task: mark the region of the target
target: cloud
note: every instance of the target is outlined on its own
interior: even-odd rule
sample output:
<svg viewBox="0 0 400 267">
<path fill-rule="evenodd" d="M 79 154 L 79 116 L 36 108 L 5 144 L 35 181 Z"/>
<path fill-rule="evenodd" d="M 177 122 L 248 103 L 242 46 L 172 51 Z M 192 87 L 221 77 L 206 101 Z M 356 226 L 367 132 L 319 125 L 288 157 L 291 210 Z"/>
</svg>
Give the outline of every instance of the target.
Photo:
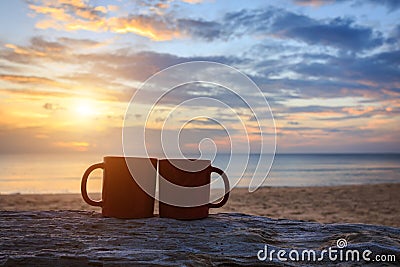
<svg viewBox="0 0 400 267">
<path fill-rule="evenodd" d="M 91 143 L 85 142 L 79 142 L 75 141 L 65 142 L 60 141 L 58 142 L 54 142 L 53 145 L 60 148 L 74 151 L 85 152 L 89 150 L 90 144 Z"/>
<path fill-rule="evenodd" d="M 241 56 L 220 56 L 188 57 L 151 51 L 137 51 L 130 48 L 103 50 L 79 50 L 74 47 L 95 47 L 100 44 L 89 39 L 58 38 L 49 40 L 41 37 L 34 37 L 27 46 L 17 46 L 22 50 L 46 53 L 45 57 L 35 54 L 25 55 L 24 60 L 33 67 L 49 62 L 53 63 L 64 62 L 70 64 L 72 72 L 64 75 L 50 74 L 46 77 L 12 74 L 2 74 L 1 79 L 22 87 L 13 89 L 3 87 L 1 92 L 33 98 L 46 97 L 82 97 L 82 94 L 89 94 L 94 99 L 110 101 L 126 102 L 130 100 L 137 86 L 155 72 L 175 64 L 196 60 L 209 60 L 235 66 L 256 75 L 250 75 L 268 96 L 268 100 L 279 120 L 297 121 L 302 124 L 308 115 L 313 121 L 342 121 L 379 116 L 394 116 L 398 110 L 394 105 L 381 102 L 398 99 L 396 92 L 400 92 L 398 63 L 399 59 L 399 51 L 380 52 L 372 55 L 364 55 L 340 53 L 336 54 L 326 54 L 309 49 L 298 51 L 296 46 L 284 46 L 283 53 L 266 53 L 265 46 L 258 46 L 253 52 L 254 59 Z M 360 96 L 374 104 L 386 106 L 372 111 L 343 106 L 346 110 L 327 108 L 288 108 L 284 101 L 291 98 L 337 98 L 342 96 Z M 211 96 L 221 100 L 234 108 L 243 108 L 242 103 L 229 93 L 200 86 L 194 86 L 165 96 L 161 103 L 167 105 L 179 103 L 194 96 Z M 7 58 L 12 63 L 19 59 L 20 54 L 7 48 Z M 290 77 L 271 78 L 270 75 L 278 76 L 286 72 L 295 73 Z M 57 90 L 55 86 L 57 82 L 68 86 L 68 90 Z M 85 71 L 78 70 L 73 66 L 80 66 L 81 70 L 83 61 L 85 65 Z M 294 61 L 290 53 L 292 49 L 296 56 Z M 297 18 L 307 24 L 308 19 Z M 59 100 L 45 100 L 51 103 Z M 302 119 L 293 115 L 303 115 Z M 208 107 L 205 102 L 203 107 Z"/>
<path fill-rule="evenodd" d="M 227 27 L 234 29 L 231 35 L 249 33 L 267 35 L 277 38 L 289 38 L 304 42 L 313 45 L 328 46 L 346 50 L 359 51 L 376 47 L 382 45 L 384 40 L 380 33 L 374 31 L 370 28 L 362 26 L 356 25 L 354 21 L 350 19 L 337 18 L 326 20 L 319 20 L 311 18 L 307 16 L 272 7 L 268 7 L 263 10 L 243 10 L 239 12 L 234 12 L 226 14 L 224 18 L 224 25 L 228 25 Z"/>
<path fill-rule="evenodd" d="M 111 120 L 121 122 L 120 112 L 143 81 L 156 72 L 175 64 L 197 60 L 214 61 L 234 66 L 249 75 L 260 86 L 272 107 L 281 130 L 282 143 L 318 146 L 315 140 L 332 147 L 343 138 L 349 144 L 359 135 L 367 142 L 373 138 L 380 139 L 376 145 L 399 140 L 395 135 L 398 129 L 400 86 L 398 39 L 400 28 L 396 24 L 391 32 L 382 33 L 365 25 L 363 21 L 343 17 L 322 19 L 274 7 L 247 9 L 220 15 L 214 20 L 183 13 L 174 12 L 177 3 L 166 1 L 144 1 L 152 7 L 162 3 L 170 5 L 158 5 L 164 14 L 142 9 L 133 10 L 120 10 L 104 6 L 92 6 L 83 1 L 57 1 L 41 1 L 31 2 L 39 27 L 54 28 L 64 31 L 86 30 L 95 32 L 130 33 L 158 41 L 188 38 L 182 42 L 176 41 L 162 45 L 162 51 L 170 51 L 177 43 L 180 49 L 169 53 L 147 50 L 160 48 L 160 44 L 143 47 L 124 47 L 129 38 L 115 38 L 116 45 L 105 42 L 90 40 L 92 34 L 82 32 L 50 35 L 33 37 L 26 43 L 6 43 L 0 50 L 2 56 L 1 95 L 20 103 L 29 104 L 29 108 L 13 107 L 12 112 L 2 121 L 18 123 L 18 127 L 0 126 L 1 151 L 67 151 L 83 150 L 103 152 L 117 144 L 108 141 L 111 137 L 120 140 L 120 129 L 109 130 Z M 191 86 L 167 95 L 161 102 L 169 107 L 195 96 L 210 96 L 222 100 L 240 112 L 244 106 L 231 93 L 204 86 Z M 89 124 L 82 118 L 76 118 L 73 108 L 74 101 L 85 97 L 108 111 L 94 118 L 96 126 L 106 128 L 101 134 L 96 127 L 73 129 L 80 134 L 68 131 L 68 123 L 82 119 L 82 128 Z M 199 120 L 192 122 L 194 130 L 187 129 L 187 141 L 185 145 L 188 151 L 197 146 L 198 138 L 210 134 L 223 139 L 222 132 L 206 132 L 216 124 L 209 120 Z M 185 50 L 186 46 L 202 41 L 213 42 L 211 50 Z M 217 110 L 216 114 L 226 125 L 239 126 L 225 110 Z M 204 109 L 212 110 L 210 102 L 191 107 L 193 111 Z M 137 120 L 145 118 L 138 108 L 131 116 Z M 307 106 L 296 106 L 300 99 L 312 103 L 313 98 L 318 100 Z M 332 107 L 325 105 L 325 100 L 334 101 L 338 106 Z M 221 52 L 221 47 L 230 49 L 229 56 Z M 393 136 L 379 136 L 386 131 L 393 132 Z M 22 127 L 28 125 L 46 125 L 38 128 Z M 250 115 L 247 122 L 249 130 L 253 122 Z M 67 109 L 51 112 L 59 108 L 58 103 Z M 94 34 L 95 38 L 103 38 L 103 34 Z M 184 117 L 174 116 L 176 120 L 182 121 Z M 77 39 L 70 37 L 78 35 L 84 38 Z M 6 114 L 7 108 L 3 108 L 1 115 Z M 345 102 L 353 96 L 351 104 Z M 53 129 L 54 124 L 63 129 Z M 63 121 L 70 116 L 72 121 Z M 23 147 L 32 144 L 32 149 Z M 181 53 L 192 53 L 188 57 Z M 200 43 L 202 48 L 209 44 Z M 317 5 L 322 1 L 312 1 Z M 163 114 L 157 114 L 161 120 Z M 44 34 L 48 31 L 38 31 Z"/>
<path fill-rule="evenodd" d="M 229 31 L 226 31 L 220 23 L 213 21 L 207 21 L 199 19 L 179 19 L 177 23 L 177 28 L 187 36 L 191 36 L 206 40 L 207 41 L 212 41 L 216 39 L 227 39 L 229 36 Z"/>
<path fill-rule="evenodd" d="M 292 39 L 312 45 L 335 47 L 342 50 L 360 51 L 377 47 L 385 43 L 381 33 L 364 26 L 357 25 L 353 19 L 339 17 L 334 19 L 320 20 L 292 12 L 283 9 L 269 6 L 262 9 L 254 10 L 245 9 L 237 12 L 231 12 L 224 14 L 220 20 L 208 21 L 202 19 L 190 18 L 180 18 L 176 20 L 169 19 L 172 27 L 182 34 L 175 37 L 183 37 L 187 36 L 202 39 L 206 41 L 210 41 L 221 40 L 226 41 L 245 36 L 247 37 L 251 36 L 264 39 L 270 38 L 279 39 Z"/>
<path fill-rule="evenodd" d="M 4 60 L 9 62 L 6 66 L 15 66 L 9 71 L 25 73 L 29 71 L 30 67 L 34 68 L 50 64 L 62 64 L 65 70 L 67 65 L 72 68 L 79 66 L 79 71 L 75 71 L 71 74 L 60 74 L 56 77 L 50 77 L 55 75 L 50 73 L 46 79 L 50 79 L 61 82 L 61 81 L 77 85 L 81 84 L 86 88 L 95 86 L 99 88 L 126 89 L 132 89 L 132 82 L 142 82 L 155 73 L 165 68 L 177 64 L 197 60 L 207 60 L 231 65 L 239 64 L 246 59 L 230 56 L 224 56 L 184 57 L 172 54 L 149 51 L 138 51 L 131 47 L 118 49 L 109 48 L 96 50 L 91 48 L 97 47 L 103 45 L 103 43 L 87 39 L 77 39 L 64 37 L 60 37 L 51 41 L 42 37 L 33 37 L 27 45 L 12 45 L 18 49 L 11 49 L 7 47 L 0 50 Z M 38 81 L 38 77 L 33 77 L 29 80 L 25 75 L 20 75 L 19 82 Z M 52 81 L 46 80 L 42 80 L 43 83 L 49 83 Z M 19 64 L 20 69 L 15 69 L 16 63 Z M 10 79 L 16 80 L 18 77 L 7 77 Z"/>
<path fill-rule="evenodd" d="M 51 103 L 45 103 L 43 106 L 44 109 L 52 111 L 57 110 L 63 109 L 60 105 Z"/>
<path fill-rule="evenodd" d="M 397 0 L 378 0 L 380 1 L 372 0 L 293 0 L 296 4 L 300 5 L 309 6 L 314 6 L 316 7 L 324 5 L 328 5 L 338 3 L 343 3 L 347 2 L 351 3 L 355 5 L 361 5 L 365 4 L 380 5 L 387 7 L 389 11 L 393 11 L 399 9 L 400 7 L 400 2 Z"/>
<path fill-rule="evenodd" d="M 290 38 L 313 45 L 328 46 L 351 51 L 360 51 L 380 46 L 384 41 L 380 33 L 367 27 L 358 25 L 351 19 L 338 18 L 329 20 L 319 20 L 278 8 L 268 7 L 258 10 L 242 10 L 238 12 L 231 12 L 224 15 L 218 20 L 211 21 L 197 18 L 181 17 L 172 12 L 160 14 L 149 10 L 150 14 L 131 13 L 127 15 L 109 14 L 108 10 L 98 11 L 98 8 L 80 3 L 54 3 L 49 6 L 39 5 L 30 5 L 31 10 L 45 17 L 40 19 L 36 26 L 43 29 L 52 28 L 68 31 L 85 30 L 97 32 L 111 32 L 123 34 L 132 33 L 157 41 L 165 41 L 180 38 L 197 38 L 207 41 L 222 40 L 226 41 L 237 37 L 254 35 L 265 38 L 270 37 L 281 39 Z M 301 4 L 312 3 L 322 3 L 318 1 L 308 2 L 302 0 Z"/>
<path fill-rule="evenodd" d="M 122 49 L 111 53 L 107 52 L 103 53 L 91 53 L 78 55 L 82 60 L 92 66 L 94 68 L 87 70 L 93 73 L 101 73 L 112 78 L 118 77 L 127 81 L 144 81 L 152 75 L 161 70 L 176 64 L 193 61 L 212 61 L 230 65 L 234 65 L 241 62 L 244 59 L 233 57 L 222 56 L 188 57 L 184 57 L 177 55 L 166 53 L 160 53 L 152 51 L 140 51 L 138 52 L 131 49 Z"/>
<path fill-rule="evenodd" d="M 331 4 L 335 2 L 335 0 L 294 0 L 295 3 L 299 5 L 312 6 L 320 6 L 328 4 Z"/>
<path fill-rule="evenodd" d="M 81 30 L 100 31 L 105 29 L 105 15 L 103 12 L 107 12 L 107 8 L 101 6 L 95 7 L 87 5 L 84 1 L 57 1 L 53 2 L 41 1 L 36 4 L 29 4 L 29 8 L 37 14 L 44 16 L 44 19 L 39 20 L 36 25 L 37 28 L 44 29 L 50 28 L 59 29 L 63 29 L 72 31 L 77 30 Z"/>
<path fill-rule="evenodd" d="M 382 0 L 378 1 L 372 0 L 359 0 L 356 2 L 360 4 L 362 3 L 366 3 L 366 2 L 370 4 L 377 5 L 382 5 L 386 6 L 389 10 L 393 11 L 399 9 L 400 7 L 400 2 L 397 0 Z"/>
<path fill-rule="evenodd" d="M 182 0 L 182 2 L 193 4 L 195 4 L 203 2 L 205 0 Z"/>
<path fill-rule="evenodd" d="M 224 119 L 220 118 L 218 120 L 206 117 L 198 117 L 189 121 L 185 120 L 179 121 L 182 123 L 187 123 L 188 125 L 201 126 L 217 126 L 216 129 L 221 129 L 222 125 L 220 124 L 225 125 L 229 122 L 238 122 L 238 120 L 232 119 L 222 118 Z"/>
<path fill-rule="evenodd" d="M 12 44 L 8 43 L 3 46 L 6 48 L 0 48 L 0 51 L 2 55 L 2 59 L 15 63 L 20 63 L 26 66 L 33 64 L 43 63 L 47 61 L 70 63 L 79 63 L 79 59 L 75 55 L 86 50 L 97 48 L 105 45 L 110 41 L 101 42 L 88 39 L 78 39 L 66 37 L 61 37 L 51 40 L 45 38 L 41 36 L 35 36 L 30 39 L 28 44 L 23 46 L 21 45 Z"/>
<path fill-rule="evenodd" d="M 120 138 L 121 128 L 109 127 L 100 131 L 95 127 L 88 131 L 84 132 L 69 128 L 61 129 L 50 129 L 47 127 L 17 127 L 6 125 L 0 125 L 0 154 L 27 153 L 55 153 L 78 152 L 85 152 L 98 153 L 102 155 L 107 154 L 122 154 Z"/>
<path fill-rule="evenodd" d="M 46 78 L 37 76 L 19 75 L 7 75 L 3 74 L 0 78 L 14 84 L 39 86 L 68 88 L 77 88 L 77 92 L 70 90 L 61 93 L 76 95 L 84 88 L 86 92 L 92 91 L 96 98 L 127 102 L 138 85 L 156 72 L 173 65 L 196 60 L 214 61 L 234 66 L 255 74 L 250 76 L 269 96 L 270 103 L 277 106 L 280 99 L 297 98 L 311 98 L 316 96 L 328 98 L 340 96 L 361 96 L 373 99 L 387 99 L 387 93 L 394 92 L 399 88 L 399 74 L 398 65 L 400 52 L 396 50 L 378 53 L 368 56 L 363 56 L 355 54 L 342 54 L 334 55 L 319 53 L 314 53 L 308 49 L 304 52 L 298 51 L 296 47 L 284 47 L 285 54 L 280 55 L 278 51 L 272 54 L 264 53 L 269 49 L 259 45 L 252 53 L 259 56 L 252 59 L 241 57 L 225 56 L 184 57 L 172 54 L 147 51 L 138 52 L 132 49 L 102 50 L 97 51 L 87 50 L 82 51 L 73 48 L 75 43 L 85 47 L 95 46 L 99 43 L 85 39 L 71 39 L 59 38 L 53 41 L 36 37 L 26 46 L 18 46 L 23 50 L 41 51 L 47 54 L 46 58 L 35 54 L 22 57 L 27 64 L 32 66 L 43 64 L 49 61 L 53 63 L 67 63 L 73 66 L 85 64 L 85 72 L 74 71 L 70 74 L 57 76 L 51 75 Z M 37 95 L 51 95 L 47 89 L 39 88 L 19 88 L 14 93 Z M 165 97 L 172 103 L 192 97 L 191 90 L 179 93 L 179 97 Z M 21 61 L 19 53 L 13 51 L 7 51 L 6 55 L 11 64 Z M 234 106 L 241 105 L 233 97 L 222 92 L 218 92 L 218 97 L 228 100 Z M 281 75 L 286 72 L 296 73 L 295 77 L 270 78 L 270 75 Z M 196 88 L 197 93 L 203 92 L 206 97 L 209 93 L 207 88 Z M 292 61 L 293 56 L 286 54 L 292 50 L 297 60 Z M 55 95 L 61 92 L 53 89 Z M 271 56 L 275 59 L 270 60 Z"/>
<path fill-rule="evenodd" d="M 61 37 L 56 39 L 58 44 L 62 44 L 65 47 L 71 48 L 78 49 L 82 48 L 87 49 L 99 47 L 105 45 L 102 43 L 89 39 L 78 39 L 65 37 Z"/>
<path fill-rule="evenodd" d="M 286 114 L 288 118 L 285 117 L 285 119 L 291 119 L 291 117 L 298 118 L 302 118 L 303 124 L 298 121 L 287 121 L 287 124 L 291 125 L 310 124 L 310 120 L 317 121 L 326 121 L 339 122 L 348 120 L 359 121 L 362 119 L 367 119 L 381 117 L 390 117 L 396 114 L 400 114 L 400 109 L 393 110 L 385 108 L 386 107 L 382 105 L 378 106 L 377 104 L 368 106 L 366 105 L 340 106 L 335 107 L 311 105 L 307 106 L 284 106 L 277 109 L 275 111 L 282 114 Z"/>
<path fill-rule="evenodd" d="M 400 82 L 400 70 L 398 67 L 400 60 L 400 50 L 394 51 L 384 52 L 370 56 L 362 57 L 353 56 L 331 57 L 323 63 L 307 63 L 299 64 L 293 68 L 296 72 L 310 77 L 334 78 L 343 82 L 346 81 L 357 83 L 365 88 L 374 88 L 378 86 L 383 87 L 389 87 L 398 86 Z"/>
<path fill-rule="evenodd" d="M 254 59 L 254 71 L 251 77 L 260 87 L 263 91 L 269 95 L 273 94 L 271 103 L 276 106 L 276 101 L 294 98 L 311 98 L 315 97 L 330 98 L 340 96 L 357 96 L 376 101 L 387 100 L 400 86 L 400 71 L 398 67 L 400 60 L 400 51 L 393 49 L 366 55 L 354 53 L 333 53 L 314 51 L 308 47 L 304 50 L 296 47 L 283 47 L 281 51 L 270 50 L 268 46 L 254 46 L 253 54 L 258 55 Z M 258 61 L 258 57 L 263 59 Z"/>
<path fill-rule="evenodd" d="M 48 78 L 42 77 L 32 76 L 12 75 L 7 75 L 1 74 L 0 76 L 0 80 L 6 81 L 11 83 L 22 84 L 43 85 L 49 86 L 53 87 L 66 88 L 66 85 L 57 81 Z"/>
<path fill-rule="evenodd" d="M 139 35 L 144 36 L 156 41 L 164 41 L 169 40 L 180 37 L 181 33 L 175 28 L 173 24 L 167 21 L 160 18 L 153 17 L 142 15 L 131 15 L 126 17 L 116 17 L 110 18 L 107 22 L 108 27 L 109 31 L 119 33 L 134 33 Z"/>
<path fill-rule="evenodd" d="M 271 103 L 282 98 L 319 96 L 328 98 L 343 95 L 363 96 L 375 98 L 385 96 L 380 91 L 393 92 L 398 87 L 400 73 L 398 67 L 400 52 L 396 50 L 378 53 L 367 56 L 355 54 L 339 54 L 335 55 L 313 52 L 309 49 L 302 51 L 294 46 L 286 46 L 271 54 L 268 47 L 256 45 L 252 52 L 252 56 L 257 55 L 254 59 L 241 56 L 224 56 L 184 57 L 176 55 L 151 51 L 138 51 L 126 48 L 106 51 L 102 50 L 79 50 L 78 47 L 95 47 L 102 44 L 88 39 L 76 39 L 61 37 L 51 41 L 40 37 L 33 37 L 27 46 L 17 46 L 21 50 L 34 52 L 22 56 L 18 51 L 5 49 L 1 52 L 12 65 L 16 63 L 26 63 L 25 67 L 47 64 L 47 62 L 68 64 L 72 67 L 78 64 L 82 69 L 82 61 L 85 66 L 85 72 L 80 71 L 58 76 L 51 75 L 46 78 L 37 76 L 3 74 L 0 79 L 16 84 L 35 85 L 42 85 L 49 89 L 53 87 L 67 88 L 72 87 L 88 90 L 95 90 L 98 97 L 113 99 L 117 101 L 125 101 L 129 100 L 134 90 L 139 84 L 158 71 L 176 64 L 197 60 L 213 61 L 234 66 L 254 74 L 249 76 L 267 93 L 273 92 Z M 45 90 L 37 88 L 21 88 L 27 93 L 38 94 L 49 94 Z M 270 75 L 279 76 L 286 72 L 296 73 L 296 77 L 271 78 Z M 247 16 L 245 12 L 237 15 L 242 21 Z M 298 17 L 294 20 L 303 20 L 307 23 L 307 18 Z M 26 69 L 21 69 L 21 73 L 27 73 Z M 39 55 L 38 52 L 46 54 L 46 56 Z M 75 94 L 69 89 L 69 94 Z M 228 95 L 225 99 L 232 99 Z M 279 50 L 286 52 L 280 54 Z"/>
<path fill-rule="evenodd" d="M 62 42 L 56 41 L 49 41 L 39 36 L 30 38 L 29 45 L 24 46 L 12 44 L 5 44 L 5 49 L 1 49 L 2 57 L 4 59 L 13 62 L 25 64 L 32 63 L 33 60 L 40 60 L 40 61 L 49 59 L 52 60 L 59 60 L 65 57 L 67 52 L 67 48 Z"/>
<path fill-rule="evenodd" d="M 29 7 L 32 11 L 41 16 L 36 24 L 36 28 L 43 29 L 53 28 L 57 30 L 70 31 L 86 30 L 96 32 L 111 32 L 123 34 L 128 33 L 132 33 L 158 41 L 163 41 L 181 37 L 181 34 L 172 22 L 160 15 L 154 14 L 151 16 L 140 14 L 134 14 L 119 16 L 110 14 L 118 10 L 112 6 L 91 6 L 82 1 L 61 1 L 49 3 L 42 1 L 35 4 L 30 4 Z"/>
<path fill-rule="evenodd" d="M 34 89 L 24 88 L 23 89 L 19 88 L 1 88 L 1 93 L 8 95 L 12 97 L 22 97 L 26 99 L 40 99 L 48 97 L 56 97 L 63 98 L 76 96 L 77 95 L 70 92 L 64 92 L 66 91 L 61 92 L 59 91 Z"/>
<path fill-rule="evenodd" d="M 74 76 L 61 78 L 66 82 L 58 82 L 51 79 L 41 77 L 29 76 L 7 75 L 0 75 L 0 79 L 21 86 L 18 88 L 13 88 L 1 87 L 1 93 L 14 97 L 20 96 L 26 99 L 30 99 L 35 100 L 49 97 L 64 98 L 75 98 L 90 97 L 102 101 L 108 101 L 127 102 L 132 96 L 133 92 L 132 90 L 128 90 L 126 86 L 111 83 L 106 80 L 101 80 L 100 78 L 95 82 L 91 81 L 91 79 L 96 80 L 97 76 L 93 74 L 89 76 L 84 76 L 80 79 L 78 74 L 75 81 Z M 49 109 L 50 105 L 46 105 L 45 109 Z M 120 88 L 117 90 L 113 90 L 114 87 Z M 81 89 L 85 87 L 85 91 Z"/>
<path fill-rule="evenodd" d="M 300 25 L 298 26 L 287 26 L 292 20 L 291 15 L 287 16 L 284 16 L 278 19 L 274 22 L 273 27 L 276 31 L 275 34 L 282 36 L 300 40 L 313 45 L 317 44 L 335 47 L 345 50 L 358 51 L 373 48 L 383 44 L 383 38 L 378 34 L 374 34 L 372 30 L 369 28 L 358 26 L 354 26 L 354 20 L 337 18 L 326 23 L 317 23 L 314 21 L 308 24 L 297 24 L 293 21 L 294 25 Z"/>
<path fill-rule="evenodd" d="M 393 123 L 397 119 L 383 119 L 376 118 L 372 119 L 359 119 L 355 120 L 349 125 L 343 124 L 337 121 L 331 122 L 319 122 L 318 127 L 280 127 L 278 130 L 278 137 L 279 149 L 288 152 L 300 152 L 309 151 L 319 152 L 323 151 L 336 152 L 347 152 L 351 151 L 366 152 L 396 152 L 399 148 L 399 137 L 394 133 L 392 129 L 384 127 L 378 127 Z M 372 127 L 364 127 L 371 123 L 377 123 Z"/>
<path fill-rule="evenodd" d="M 389 34 L 389 36 L 386 41 L 388 43 L 386 44 L 392 45 L 395 49 L 399 47 L 400 43 L 400 24 L 396 25 L 395 25 Z"/>
</svg>

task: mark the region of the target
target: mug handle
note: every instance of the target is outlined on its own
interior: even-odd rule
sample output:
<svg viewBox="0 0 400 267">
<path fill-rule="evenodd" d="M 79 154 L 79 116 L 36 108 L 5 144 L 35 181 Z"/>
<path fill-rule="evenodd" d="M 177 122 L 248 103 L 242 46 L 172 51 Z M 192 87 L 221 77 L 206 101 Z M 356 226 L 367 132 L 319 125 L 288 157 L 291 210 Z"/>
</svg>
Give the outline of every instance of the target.
<svg viewBox="0 0 400 267">
<path fill-rule="evenodd" d="M 91 166 L 87 169 L 83 175 L 81 185 L 81 193 L 84 200 L 84 201 L 90 205 L 94 206 L 98 206 L 102 207 L 102 201 L 95 201 L 89 198 L 88 194 L 87 193 L 87 180 L 91 172 L 96 169 L 100 168 L 104 170 L 104 163 L 98 163 Z"/>
<path fill-rule="evenodd" d="M 223 178 L 225 190 L 225 194 L 222 200 L 218 203 L 209 203 L 209 208 L 219 208 L 226 204 L 226 203 L 228 200 L 230 192 L 229 193 L 230 188 L 229 181 L 227 175 L 220 169 L 212 166 L 211 172 L 214 172 L 219 174 Z"/>
</svg>

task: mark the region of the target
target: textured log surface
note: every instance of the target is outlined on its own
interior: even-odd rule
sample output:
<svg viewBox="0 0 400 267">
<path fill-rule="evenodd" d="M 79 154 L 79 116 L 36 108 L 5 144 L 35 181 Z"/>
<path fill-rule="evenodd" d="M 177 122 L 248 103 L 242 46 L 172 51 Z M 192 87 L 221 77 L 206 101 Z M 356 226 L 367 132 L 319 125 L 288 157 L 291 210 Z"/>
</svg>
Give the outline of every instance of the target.
<svg viewBox="0 0 400 267">
<path fill-rule="evenodd" d="M 259 265 L 290 266 L 331 265 L 352 266 L 356 264 L 382 266 L 376 262 L 331 262 L 326 256 L 322 262 L 294 261 L 281 262 L 275 257 L 272 261 L 259 261 L 256 253 L 266 245 L 269 251 L 283 249 L 288 252 L 292 249 L 315 249 L 318 255 L 321 250 L 336 246 L 336 241 L 344 237 L 348 243 L 347 249 L 355 249 L 361 252 L 368 248 L 374 254 L 396 255 L 396 261 L 392 265 L 400 264 L 400 228 L 355 224 L 324 224 L 287 220 L 279 220 L 234 213 L 223 213 L 211 215 L 206 219 L 195 221 L 179 221 L 170 219 L 156 218 L 133 220 L 124 220 L 109 218 L 102 218 L 99 213 L 83 211 L 50 211 L 24 212 L 0 211 L 0 265 L 11 266 L 20 265 L 31 266 L 134 266 L 138 265 L 153 266 L 254 266 Z"/>
</svg>

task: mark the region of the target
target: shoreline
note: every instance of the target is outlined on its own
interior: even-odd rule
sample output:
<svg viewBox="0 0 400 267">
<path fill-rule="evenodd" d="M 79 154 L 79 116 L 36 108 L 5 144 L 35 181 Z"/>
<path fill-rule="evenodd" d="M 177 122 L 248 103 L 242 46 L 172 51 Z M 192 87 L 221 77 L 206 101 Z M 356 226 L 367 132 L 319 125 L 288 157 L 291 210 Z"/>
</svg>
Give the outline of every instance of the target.
<svg viewBox="0 0 400 267">
<path fill-rule="evenodd" d="M 228 203 L 220 209 L 210 209 L 210 213 L 229 212 L 242 213 L 280 219 L 286 219 L 310 221 L 324 223 L 360 223 L 400 227 L 400 193 L 400 183 L 386 183 L 380 184 L 303 187 L 262 187 L 252 193 L 248 192 L 247 188 L 236 188 L 232 190 Z M 37 210 L 87 210 L 101 212 L 100 208 L 87 205 L 79 193 L 29 194 L 20 194 L 0 194 L 0 210 L 28 211 Z M 96 199 L 100 199 L 100 193 L 91 194 Z M 157 207 L 154 213 L 158 213 Z"/>
<path fill-rule="evenodd" d="M 296 186 L 262 186 L 258 188 L 255 192 L 259 190 L 266 189 L 266 188 L 271 189 L 275 188 L 282 189 L 290 189 L 295 188 L 299 189 L 306 188 L 334 188 L 339 187 L 337 188 L 346 187 L 368 186 L 383 185 L 400 185 L 400 181 L 398 182 L 373 183 L 365 184 L 352 184 L 330 185 L 318 185 Z M 22 192 L 16 192 L 10 193 L 0 192 L 0 196 L 4 196 L 21 195 L 25 196 L 44 195 L 80 195 L 80 192 L 76 191 L 78 192 L 48 192 L 40 193 L 32 192 L 26 193 Z M 241 190 L 245 190 L 249 187 L 235 187 L 232 191 Z M 101 194 L 101 192 L 90 192 L 90 194 Z M 218 189 L 211 189 L 214 190 L 220 190 L 224 188 L 220 188 Z"/>
</svg>

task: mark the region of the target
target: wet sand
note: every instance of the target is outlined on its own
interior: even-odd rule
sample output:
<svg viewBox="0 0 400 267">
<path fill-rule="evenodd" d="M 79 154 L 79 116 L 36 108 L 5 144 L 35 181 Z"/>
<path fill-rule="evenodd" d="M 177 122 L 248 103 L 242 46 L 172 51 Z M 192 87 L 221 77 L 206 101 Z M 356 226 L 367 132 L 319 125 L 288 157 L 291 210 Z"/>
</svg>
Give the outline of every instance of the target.
<svg viewBox="0 0 400 267">
<path fill-rule="evenodd" d="M 264 216 L 271 218 L 312 221 L 324 223 L 358 223 L 382 225 L 400 227 L 400 184 L 377 184 L 375 185 L 363 185 L 320 187 L 267 187 L 258 189 L 255 193 L 250 193 L 245 189 L 234 189 L 228 202 L 223 208 L 211 210 L 211 213 L 226 212 L 233 212 Z M 15 194 L 13 195 L 0 195 L 0 210 L 26 211 L 41 210 L 94 210 L 100 212 L 100 208 L 91 207 L 84 202 L 79 194 L 39 194 L 33 195 Z M 98 193 L 94 198 L 100 198 Z"/>
</svg>

